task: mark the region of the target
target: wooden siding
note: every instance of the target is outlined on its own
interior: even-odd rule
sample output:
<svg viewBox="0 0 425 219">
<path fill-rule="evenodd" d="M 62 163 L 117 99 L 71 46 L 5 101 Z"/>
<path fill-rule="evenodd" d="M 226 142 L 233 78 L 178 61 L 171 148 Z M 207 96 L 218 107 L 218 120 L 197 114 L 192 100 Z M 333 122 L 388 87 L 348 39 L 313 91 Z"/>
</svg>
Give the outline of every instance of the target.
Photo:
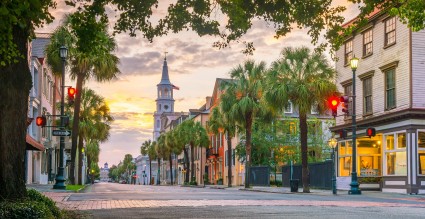
<svg viewBox="0 0 425 219">
<path fill-rule="evenodd" d="M 412 32 L 412 89 L 412 108 L 425 108 L 425 30 L 417 32 Z"/>
<path fill-rule="evenodd" d="M 390 112 L 399 111 L 409 107 L 410 94 L 409 53 L 409 29 L 397 19 L 396 24 L 396 44 L 384 49 L 384 34 L 385 28 L 382 16 L 376 20 L 373 29 L 373 54 L 366 57 L 362 57 L 363 51 L 363 35 L 359 32 L 352 38 L 353 42 L 353 52 L 359 59 L 359 66 L 356 72 L 356 110 L 357 120 L 363 120 L 363 84 L 358 76 L 371 71 L 375 71 L 372 80 L 372 105 L 373 115 L 364 118 L 370 118 L 374 116 L 382 115 Z M 385 110 L 385 76 L 380 67 L 398 60 L 398 65 L 396 68 L 396 108 L 388 111 Z M 344 47 L 342 46 L 336 53 L 339 59 L 336 63 L 336 69 L 338 73 L 337 85 L 340 92 L 345 91 L 340 83 L 352 79 L 352 71 L 350 66 L 344 66 Z M 336 125 L 344 124 L 344 120 L 343 116 L 339 116 L 336 121 Z M 341 109 L 338 109 L 338 115 L 342 115 Z"/>
</svg>

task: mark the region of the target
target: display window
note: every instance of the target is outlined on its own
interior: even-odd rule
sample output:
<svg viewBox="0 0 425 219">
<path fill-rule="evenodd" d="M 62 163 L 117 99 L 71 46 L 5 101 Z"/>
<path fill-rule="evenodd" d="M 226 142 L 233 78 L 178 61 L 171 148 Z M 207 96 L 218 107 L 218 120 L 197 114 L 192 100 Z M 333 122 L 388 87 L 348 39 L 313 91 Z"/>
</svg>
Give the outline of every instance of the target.
<svg viewBox="0 0 425 219">
<path fill-rule="evenodd" d="M 407 160 L 406 147 L 407 143 L 406 138 L 406 132 L 399 132 L 397 133 L 393 133 L 384 135 L 385 143 L 384 147 L 385 153 L 385 175 L 389 175 L 406 176 L 407 174 Z"/>
<path fill-rule="evenodd" d="M 418 147 L 418 174 L 421 175 L 425 175 L 425 130 L 419 130 L 417 135 L 418 137 L 417 141 Z"/>
</svg>

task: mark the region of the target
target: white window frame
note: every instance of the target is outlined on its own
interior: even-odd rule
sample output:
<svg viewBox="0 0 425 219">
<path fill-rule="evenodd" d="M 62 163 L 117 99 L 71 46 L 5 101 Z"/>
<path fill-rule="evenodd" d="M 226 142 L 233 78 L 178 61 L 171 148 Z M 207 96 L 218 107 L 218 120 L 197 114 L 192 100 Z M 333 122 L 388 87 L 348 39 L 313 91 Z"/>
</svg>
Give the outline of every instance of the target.
<svg viewBox="0 0 425 219">
<path fill-rule="evenodd" d="M 315 115 L 319 114 L 318 108 L 318 104 L 314 103 L 316 104 L 313 104 L 312 108 L 311 106 L 311 112 L 309 112 L 313 115 Z"/>
<path fill-rule="evenodd" d="M 284 112 L 285 113 L 293 113 L 293 105 L 291 101 L 288 101 L 288 106 L 290 110 L 288 111 L 287 112 L 287 107 L 285 107 Z"/>
<path fill-rule="evenodd" d="M 390 133 L 383 134 L 383 141 L 382 145 L 383 149 L 383 166 L 382 175 L 385 176 L 407 176 L 407 161 L 408 163 L 407 156 L 407 150 L 406 150 L 409 144 L 408 138 L 407 137 L 408 133 L 404 130 L 403 131 L 399 131 Z M 388 174 L 387 171 L 387 153 L 392 153 L 394 152 L 406 152 L 406 175 L 394 174 Z M 404 148 L 398 148 L 398 134 L 400 134 L 401 133 L 405 133 L 406 139 L 406 147 Z M 394 139 L 394 149 L 390 150 L 387 150 L 387 142 L 386 137 L 390 135 L 393 135 Z"/>
</svg>

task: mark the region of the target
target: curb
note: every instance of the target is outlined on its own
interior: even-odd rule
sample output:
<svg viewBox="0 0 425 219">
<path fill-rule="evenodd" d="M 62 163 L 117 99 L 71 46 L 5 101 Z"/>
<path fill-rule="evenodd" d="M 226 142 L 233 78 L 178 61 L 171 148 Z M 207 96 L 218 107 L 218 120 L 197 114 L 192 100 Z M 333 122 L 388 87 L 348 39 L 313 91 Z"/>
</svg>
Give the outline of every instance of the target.
<svg viewBox="0 0 425 219">
<path fill-rule="evenodd" d="M 89 186 L 91 186 L 91 184 L 85 184 L 83 187 L 73 192 L 75 193 L 79 193 L 83 190 L 84 190 Z"/>
</svg>

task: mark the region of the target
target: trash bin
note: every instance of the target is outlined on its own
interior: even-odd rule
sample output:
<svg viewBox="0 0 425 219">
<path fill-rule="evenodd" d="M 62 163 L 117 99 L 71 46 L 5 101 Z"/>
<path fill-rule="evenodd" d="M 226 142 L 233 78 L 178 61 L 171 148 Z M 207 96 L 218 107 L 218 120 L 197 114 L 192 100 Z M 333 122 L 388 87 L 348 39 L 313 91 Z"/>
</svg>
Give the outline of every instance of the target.
<svg viewBox="0 0 425 219">
<path fill-rule="evenodd" d="M 292 179 L 291 181 L 290 179 L 290 184 L 291 192 L 298 192 L 299 180 L 297 179 Z"/>
</svg>

